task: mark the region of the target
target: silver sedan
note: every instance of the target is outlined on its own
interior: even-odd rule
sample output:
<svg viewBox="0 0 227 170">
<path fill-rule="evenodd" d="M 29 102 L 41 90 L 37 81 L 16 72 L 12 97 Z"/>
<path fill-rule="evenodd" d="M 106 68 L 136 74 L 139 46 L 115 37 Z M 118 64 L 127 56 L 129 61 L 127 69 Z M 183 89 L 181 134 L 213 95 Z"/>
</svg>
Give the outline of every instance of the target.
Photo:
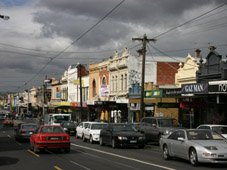
<svg viewBox="0 0 227 170">
<path fill-rule="evenodd" d="M 163 156 L 166 160 L 171 158 L 172 157 L 177 157 L 185 159 L 190 161 L 190 163 L 194 166 L 198 165 L 199 162 L 204 163 L 227 163 L 227 140 L 217 133 L 209 130 L 193 129 L 180 129 L 173 132 L 173 133 L 168 136 L 163 136 L 160 140 L 160 145 L 161 149 L 163 152 Z"/>
</svg>

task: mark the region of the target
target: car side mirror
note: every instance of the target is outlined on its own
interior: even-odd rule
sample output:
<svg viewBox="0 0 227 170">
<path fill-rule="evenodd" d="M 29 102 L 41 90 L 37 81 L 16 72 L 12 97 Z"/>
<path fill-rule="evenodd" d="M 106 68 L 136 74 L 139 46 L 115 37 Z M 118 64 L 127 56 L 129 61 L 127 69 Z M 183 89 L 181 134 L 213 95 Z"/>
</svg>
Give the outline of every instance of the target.
<svg viewBox="0 0 227 170">
<path fill-rule="evenodd" d="M 181 137 L 178 137 L 177 140 L 183 142 L 185 141 L 185 139 Z"/>
</svg>

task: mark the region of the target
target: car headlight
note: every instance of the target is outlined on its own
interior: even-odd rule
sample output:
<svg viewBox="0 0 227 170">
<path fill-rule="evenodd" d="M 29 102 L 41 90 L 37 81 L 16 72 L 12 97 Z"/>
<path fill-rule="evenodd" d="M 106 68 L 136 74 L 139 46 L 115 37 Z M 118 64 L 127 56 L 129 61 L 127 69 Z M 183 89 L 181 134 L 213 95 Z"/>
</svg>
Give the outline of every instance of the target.
<svg viewBox="0 0 227 170">
<path fill-rule="evenodd" d="M 209 150 L 218 150 L 216 146 L 206 146 L 205 148 Z"/>
<path fill-rule="evenodd" d="M 139 140 L 144 140 L 146 138 L 142 136 L 137 139 Z"/>
<path fill-rule="evenodd" d="M 67 128 L 63 128 L 65 132 L 67 130 L 69 130 Z"/>
<path fill-rule="evenodd" d="M 127 137 L 119 136 L 118 135 L 118 139 L 121 140 L 127 140 Z"/>
</svg>

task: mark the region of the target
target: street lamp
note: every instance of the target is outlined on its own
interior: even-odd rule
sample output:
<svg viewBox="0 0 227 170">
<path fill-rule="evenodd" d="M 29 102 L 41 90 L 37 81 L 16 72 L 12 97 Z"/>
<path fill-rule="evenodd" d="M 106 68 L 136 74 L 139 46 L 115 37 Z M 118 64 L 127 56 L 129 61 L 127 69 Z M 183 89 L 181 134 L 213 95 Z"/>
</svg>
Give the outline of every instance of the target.
<svg viewBox="0 0 227 170">
<path fill-rule="evenodd" d="M 9 16 L 1 15 L 0 13 L 0 18 L 2 18 L 4 20 L 9 20 L 11 18 Z"/>
</svg>

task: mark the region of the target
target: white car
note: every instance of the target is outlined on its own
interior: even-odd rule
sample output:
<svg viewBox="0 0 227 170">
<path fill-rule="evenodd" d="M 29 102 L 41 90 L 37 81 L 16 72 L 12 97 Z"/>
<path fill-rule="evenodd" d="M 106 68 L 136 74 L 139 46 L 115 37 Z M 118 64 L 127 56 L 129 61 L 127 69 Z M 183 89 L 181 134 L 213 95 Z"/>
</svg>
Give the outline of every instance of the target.
<svg viewBox="0 0 227 170">
<path fill-rule="evenodd" d="M 76 128 L 76 137 L 79 138 L 83 138 L 83 130 L 88 126 L 89 122 L 80 122 Z"/>
<path fill-rule="evenodd" d="M 227 140 L 227 125 L 212 124 L 204 124 L 199 126 L 198 125 L 197 129 L 209 129 L 218 133 L 225 137 Z"/>
<path fill-rule="evenodd" d="M 83 134 L 84 134 L 83 137 L 83 141 L 89 140 L 90 143 L 97 142 L 99 142 L 100 134 L 100 132 L 103 128 L 104 127 L 108 124 L 107 123 L 95 122 L 90 122 L 86 128 L 84 129 Z"/>
</svg>

